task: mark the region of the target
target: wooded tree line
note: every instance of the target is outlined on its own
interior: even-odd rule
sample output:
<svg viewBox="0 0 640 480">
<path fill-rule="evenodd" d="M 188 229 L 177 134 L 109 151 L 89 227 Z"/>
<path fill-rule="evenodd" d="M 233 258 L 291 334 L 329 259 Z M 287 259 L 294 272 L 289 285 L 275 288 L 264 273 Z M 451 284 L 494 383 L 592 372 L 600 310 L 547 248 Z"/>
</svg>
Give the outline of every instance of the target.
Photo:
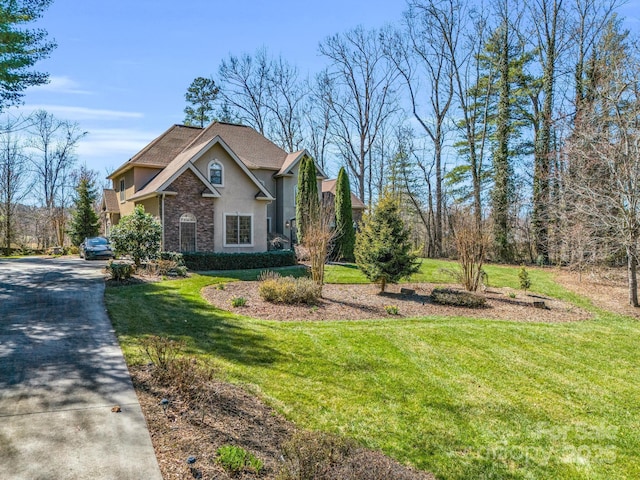
<svg viewBox="0 0 640 480">
<path fill-rule="evenodd" d="M 230 55 L 220 63 L 217 73 L 209 79 L 218 91 L 210 112 L 217 119 L 250 125 L 290 152 L 306 146 L 322 167 L 345 166 L 355 191 L 369 206 L 388 188 L 402 200 L 404 216 L 413 228 L 414 241 L 430 257 L 455 255 L 455 217 L 471 216 L 479 238 L 489 238 L 487 254 L 495 262 L 578 263 L 626 260 L 636 265 L 636 213 L 635 164 L 622 166 L 620 161 L 634 162 L 637 148 L 638 47 L 617 14 L 619 0 L 492 0 L 481 5 L 472 0 L 409 0 L 403 18 L 394 25 L 370 30 L 359 27 L 327 37 L 318 47 L 326 67 L 312 76 L 302 75 L 297 67 L 263 49 L 252 54 Z"/>
<path fill-rule="evenodd" d="M 51 246 L 63 246 L 69 230 L 70 209 L 76 197 L 76 187 L 84 180 L 95 186 L 96 174 L 85 167 L 77 165 L 75 150 L 78 142 L 85 134 L 77 123 L 60 120 L 45 111 L 38 111 L 28 117 L 17 117 L 5 116 L 0 132 L 0 247 L 8 254 L 12 248 L 27 246 L 45 249 Z"/>
<path fill-rule="evenodd" d="M 97 175 L 85 167 L 76 168 L 75 148 L 78 142 L 85 134 L 76 123 L 58 119 L 46 111 L 36 111 L 28 117 L 10 114 L 8 108 L 21 104 L 26 88 L 47 83 L 50 75 L 33 69 L 37 62 L 47 57 L 56 46 L 44 29 L 30 27 L 34 21 L 42 16 L 52 0 L 0 0 L 0 113 L 4 114 L 0 122 L 0 247 L 7 255 L 15 248 L 35 246 L 42 249 L 52 246 L 64 246 L 67 233 L 75 239 L 79 234 L 75 220 L 69 227 L 69 206 L 78 198 L 73 190 L 84 183 L 84 204 L 94 202 L 96 194 L 92 189 Z"/>
</svg>

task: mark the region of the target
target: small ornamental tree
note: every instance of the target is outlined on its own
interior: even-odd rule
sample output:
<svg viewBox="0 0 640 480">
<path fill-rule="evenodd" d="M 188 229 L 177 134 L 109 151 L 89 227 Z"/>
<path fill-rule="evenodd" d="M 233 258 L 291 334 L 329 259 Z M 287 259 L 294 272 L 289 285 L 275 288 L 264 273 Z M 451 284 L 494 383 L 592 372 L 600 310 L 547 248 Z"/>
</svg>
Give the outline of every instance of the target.
<svg viewBox="0 0 640 480">
<path fill-rule="evenodd" d="M 527 291 L 531 286 L 531 282 L 530 277 L 528 272 L 523 265 L 518 276 L 519 276 L 520 288 L 525 291 L 525 295 Z"/>
<path fill-rule="evenodd" d="M 311 217 L 311 221 L 307 224 L 305 236 L 305 246 L 309 252 L 312 279 L 321 289 L 324 282 L 324 269 L 328 254 L 332 246 L 335 236 L 336 231 L 332 226 L 334 215 L 332 205 L 323 205 L 319 212 Z"/>
<path fill-rule="evenodd" d="M 457 212 L 452 212 L 450 223 L 452 226 L 455 248 L 457 253 L 459 269 L 452 271 L 458 280 L 467 291 L 475 292 L 479 288 L 481 284 L 487 280 L 486 273 L 483 269 L 486 254 L 490 241 L 486 228 L 482 225 L 478 226 L 472 210 L 468 209 L 464 209 Z"/>
<path fill-rule="evenodd" d="M 73 245 L 78 246 L 86 237 L 96 237 L 99 233 L 99 217 L 95 211 L 94 206 L 97 197 L 93 181 L 87 178 L 81 178 L 76 189 L 77 195 L 75 199 L 75 209 L 72 218 L 69 234 Z"/>
<path fill-rule="evenodd" d="M 143 259 L 156 258 L 160 251 L 160 247 L 162 232 L 161 223 L 150 214 L 146 213 L 142 205 L 137 205 L 133 213 L 121 218 L 119 223 L 112 228 L 110 239 L 115 251 L 120 254 L 129 254 L 138 267 Z"/>
<path fill-rule="evenodd" d="M 353 223 L 351 195 L 349 179 L 344 167 L 341 167 L 338 175 L 336 184 L 335 201 L 336 233 L 336 253 L 339 258 L 348 261 L 354 261 L 355 233 Z"/>
<path fill-rule="evenodd" d="M 379 200 L 371 213 L 365 214 L 360 230 L 356 236 L 355 259 L 358 267 L 369 280 L 380 284 L 381 292 L 385 291 L 387 283 L 396 283 L 401 279 L 409 276 L 418 271 L 420 265 L 420 261 L 412 248 L 409 229 L 406 228 L 401 218 L 398 203 L 386 192 Z"/>
<path fill-rule="evenodd" d="M 296 219 L 297 237 L 298 243 L 305 244 L 305 234 L 309 223 L 316 221 L 320 213 L 320 204 L 317 183 L 317 173 L 313 159 L 305 156 L 300 163 L 298 177 L 296 204 Z"/>
</svg>

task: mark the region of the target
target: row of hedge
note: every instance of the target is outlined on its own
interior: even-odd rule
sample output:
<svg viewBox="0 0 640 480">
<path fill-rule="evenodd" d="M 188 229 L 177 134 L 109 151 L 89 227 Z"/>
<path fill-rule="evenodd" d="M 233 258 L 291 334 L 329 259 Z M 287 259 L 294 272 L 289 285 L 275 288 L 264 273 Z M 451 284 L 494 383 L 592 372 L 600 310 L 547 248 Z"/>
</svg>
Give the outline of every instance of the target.
<svg viewBox="0 0 640 480">
<path fill-rule="evenodd" d="M 251 269 L 292 266 L 296 265 L 296 261 L 295 252 L 290 250 L 284 250 L 280 251 L 274 251 L 255 253 L 183 253 L 184 262 L 188 269 L 195 271 L 224 270 Z"/>
</svg>

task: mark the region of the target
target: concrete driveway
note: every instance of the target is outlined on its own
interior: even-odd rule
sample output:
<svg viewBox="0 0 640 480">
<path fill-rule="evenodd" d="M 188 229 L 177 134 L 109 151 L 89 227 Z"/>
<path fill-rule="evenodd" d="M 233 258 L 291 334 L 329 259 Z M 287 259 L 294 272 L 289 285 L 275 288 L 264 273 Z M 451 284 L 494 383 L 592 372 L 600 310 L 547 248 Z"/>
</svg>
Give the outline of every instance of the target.
<svg viewBox="0 0 640 480">
<path fill-rule="evenodd" d="M 44 258 L 29 258 L 18 260 L 0 260 L 0 479 L 161 479 L 150 437 L 121 352 L 105 310 L 103 299 L 102 261 L 89 262 L 73 258 L 52 259 Z M 121 406 L 122 413 L 112 413 L 112 406 Z"/>
</svg>

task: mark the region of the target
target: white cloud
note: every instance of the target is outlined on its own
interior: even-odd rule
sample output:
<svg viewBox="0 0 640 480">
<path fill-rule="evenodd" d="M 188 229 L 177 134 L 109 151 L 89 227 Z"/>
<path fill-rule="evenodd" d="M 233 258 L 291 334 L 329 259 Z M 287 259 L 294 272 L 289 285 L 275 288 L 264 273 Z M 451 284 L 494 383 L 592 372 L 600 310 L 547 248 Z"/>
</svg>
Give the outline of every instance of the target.
<svg viewBox="0 0 640 480">
<path fill-rule="evenodd" d="M 29 111 L 44 110 L 52 114 L 61 119 L 78 121 L 89 120 L 113 120 L 136 119 L 144 117 L 143 113 L 103 109 L 96 109 L 85 107 L 68 106 L 62 105 L 33 104 L 26 105 L 20 109 Z"/>
<path fill-rule="evenodd" d="M 93 92 L 80 88 L 80 84 L 67 76 L 51 76 L 49 83 L 37 86 L 32 88 L 33 91 L 52 92 L 59 93 L 88 95 L 93 93 Z"/>
<path fill-rule="evenodd" d="M 87 157 L 113 157 L 116 162 L 121 163 L 125 161 L 144 147 L 154 138 L 157 136 L 157 132 L 154 133 L 145 131 L 122 129 L 96 129 L 94 130 L 89 130 L 88 135 L 83 138 L 78 144 L 77 153 L 80 158 Z"/>
</svg>

